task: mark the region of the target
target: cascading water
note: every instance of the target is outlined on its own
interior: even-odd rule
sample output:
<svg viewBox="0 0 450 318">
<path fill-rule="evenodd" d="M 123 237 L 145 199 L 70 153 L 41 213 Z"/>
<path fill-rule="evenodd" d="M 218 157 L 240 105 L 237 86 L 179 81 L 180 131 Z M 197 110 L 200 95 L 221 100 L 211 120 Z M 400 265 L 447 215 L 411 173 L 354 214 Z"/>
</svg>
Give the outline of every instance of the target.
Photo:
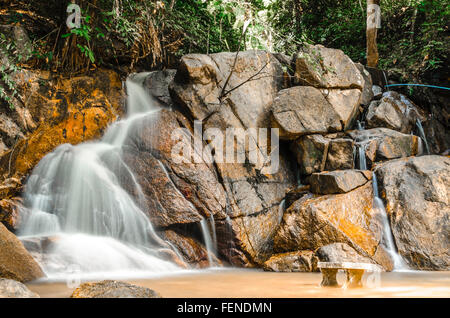
<svg viewBox="0 0 450 318">
<path fill-rule="evenodd" d="M 402 258 L 397 252 L 395 245 L 393 236 L 387 214 L 383 202 L 379 196 L 377 178 L 375 172 L 373 172 L 373 177 L 372 181 L 373 187 L 373 208 L 377 210 L 382 221 L 383 229 L 383 241 L 387 251 L 391 257 L 393 261 L 394 265 L 394 270 L 404 270 L 408 268 Z"/>
<path fill-rule="evenodd" d="M 357 120 L 357 130 L 362 131 L 364 130 L 364 128 L 361 122 L 362 121 Z"/>
<path fill-rule="evenodd" d="M 282 219 L 283 219 L 284 213 L 286 209 L 286 199 L 283 199 L 280 203 L 279 208 L 279 212 L 278 210 L 279 216 L 279 220 L 278 220 L 279 222 L 277 223 L 281 223 Z"/>
<path fill-rule="evenodd" d="M 419 133 L 419 135 L 425 146 L 426 152 L 429 156 L 431 154 L 429 146 L 425 133 L 421 120 L 418 118 L 417 117 L 416 124 Z"/>
<path fill-rule="evenodd" d="M 215 255 L 214 242 L 212 236 L 211 238 L 210 230 L 209 228 L 207 219 L 203 219 L 200 223 L 202 233 L 206 249 L 207 249 L 207 254 L 209 265 L 210 267 L 214 265 L 213 259 L 213 255 Z M 214 223 L 210 226 L 214 227 Z"/>
<path fill-rule="evenodd" d="M 213 214 L 210 214 L 210 218 L 209 219 L 212 233 L 212 237 L 213 243 L 214 252 L 217 253 L 218 246 L 217 243 L 217 235 L 216 231 L 215 220 Z"/>
<path fill-rule="evenodd" d="M 367 170 L 366 149 L 367 145 L 367 144 L 362 143 L 357 145 L 358 151 L 358 166 L 360 170 Z"/>
<path fill-rule="evenodd" d="M 145 206 L 143 199 L 136 202 L 120 184 L 124 179 L 142 199 L 143 197 L 142 191 L 131 170 L 122 159 L 122 148 L 131 127 L 135 127 L 139 119 L 145 116 L 153 116 L 157 118 L 159 109 L 153 106 L 153 102 L 141 85 L 147 74 L 143 73 L 129 78 L 126 83 L 128 96 L 127 101 L 127 117 L 111 125 L 102 139 L 97 142 L 89 142 L 74 146 L 67 144 L 60 146 L 41 160 L 34 170 L 26 185 L 24 199 L 24 222 L 18 233 L 22 239 L 51 239 L 52 244 L 42 257 L 42 267 L 49 277 L 64 277 L 67 268 L 74 265 L 78 267 L 81 274 L 141 271 L 154 273 L 169 272 L 179 270 L 177 266 L 158 257 L 158 249 L 173 249 L 172 246 L 158 237 L 143 210 Z"/>
</svg>

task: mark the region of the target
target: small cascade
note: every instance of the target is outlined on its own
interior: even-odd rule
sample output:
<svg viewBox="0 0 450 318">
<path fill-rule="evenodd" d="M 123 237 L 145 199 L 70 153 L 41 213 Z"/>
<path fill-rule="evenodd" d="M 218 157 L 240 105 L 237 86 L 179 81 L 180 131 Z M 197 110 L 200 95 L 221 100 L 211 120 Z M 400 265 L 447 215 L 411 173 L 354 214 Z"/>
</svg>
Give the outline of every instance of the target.
<svg viewBox="0 0 450 318">
<path fill-rule="evenodd" d="M 280 224 L 284 215 L 284 212 L 286 208 L 285 205 L 286 207 L 286 199 L 284 199 L 280 202 L 279 209 L 279 222 Z"/>
<path fill-rule="evenodd" d="M 80 274 L 91 275 L 95 273 L 131 272 L 142 271 L 150 273 L 170 272 L 180 269 L 174 264 L 159 258 L 158 251 L 165 249 L 172 249 L 179 255 L 177 250 L 172 248 L 170 244 L 158 237 L 148 217 L 144 212 L 146 207 L 142 190 L 131 170 L 122 158 L 122 147 L 131 130 L 139 127 L 140 119 L 148 116 L 157 120 L 159 109 L 144 89 L 142 85 L 147 73 L 131 76 L 126 80 L 127 96 L 127 117 L 111 125 L 101 140 L 83 143 L 75 146 L 68 144 L 61 145 L 42 159 L 33 171 L 25 187 L 23 216 L 24 220 L 18 234 L 25 239 L 49 239 L 53 242 L 42 257 L 45 263 L 41 264 L 48 277 L 64 277 L 71 266 L 79 268 Z M 138 196 L 137 200 L 129 194 L 130 190 Z"/>
<path fill-rule="evenodd" d="M 357 144 L 358 152 L 357 156 L 358 158 L 358 166 L 359 170 L 367 170 L 367 168 L 366 153 L 365 155 L 367 144 L 363 143 L 359 143 L 361 144 Z"/>
<path fill-rule="evenodd" d="M 215 222 L 214 215 L 212 214 L 210 214 L 209 222 L 210 224 L 212 235 L 213 245 L 214 253 L 217 253 L 218 248 L 217 243 L 217 236 Z"/>
<path fill-rule="evenodd" d="M 387 76 L 385 71 L 382 71 L 384 78 L 386 84 L 384 88 L 386 88 L 389 87 L 389 84 Z M 390 89 L 388 88 L 387 91 L 390 91 Z"/>
<path fill-rule="evenodd" d="M 359 131 L 363 131 L 364 129 L 363 125 L 362 125 L 361 121 L 357 120 L 357 130 Z"/>
<path fill-rule="evenodd" d="M 425 148 L 427 155 L 429 155 L 431 154 L 429 146 L 424 130 L 421 120 L 418 118 L 417 117 L 416 124 L 417 128 L 419 133 L 419 135 L 422 141 L 425 146 Z"/>
<path fill-rule="evenodd" d="M 402 258 L 397 252 L 394 239 L 385 207 L 383 202 L 379 196 L 377 178 L 375 172 L 373 172 L 373 177 L 372 181 L 373 187 L 373 193 L 374 197 L 373 202 L 373 208 L 378 211 L 380 216 L 382 220 L 383 230 L 383 241 L 386 249 L 393 261 L 394 265 L 394 270 L 404 270 L 408 268 Z"/>
<path fill-rule="evenodd" d="M 211 267 L 212 267 L 214 263 L 213 260 L 213 255 L 215 254 L 214 247 L 214 243 L 210 233 L 210 229 L 209 228 L 207 219 L 202 219 L 202 221 L 200 222 L 204 243 L 207 250 L 207 255 L 210 268 Z"/>
</svg>

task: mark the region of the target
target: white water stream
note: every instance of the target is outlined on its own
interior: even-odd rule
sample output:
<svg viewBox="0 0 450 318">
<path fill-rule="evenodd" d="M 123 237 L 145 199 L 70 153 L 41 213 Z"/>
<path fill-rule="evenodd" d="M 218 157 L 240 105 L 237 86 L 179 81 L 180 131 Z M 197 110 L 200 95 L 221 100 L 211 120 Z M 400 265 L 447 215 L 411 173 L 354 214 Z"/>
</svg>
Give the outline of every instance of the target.
<svg viewBox="0 0 450 318">
<path fill-rule="evenodd" d="M 129 78 L 126 83 L 127 89 L 127 117 L 111 125 L 101 140 L 96 142 L 88 142 L 74 146 L 69 144 L 61 145 L 43 159 L 35 168 L 26 185 L 24 199 L 24 222 L 19 231 L 20 237 L 25 240 L 39 240 L 44 238 L 51 243 L 40 260 L 44 271 L 50 277 L 63 277 L 69 268 L 75 268 L 81 276 L 95 273 L 134 272 L 165 273 L 180 270 L 177 266 L 158 257 L 158 250 L 173 247 L 157 236 L 149 219 L 143 211 L 143 202 L 137 202 L 121 185 L 121 181 L 125 180 L 138 196 L 142 196 L 142 191 L 131 170 L 122 159 L 122 148 L 131 127 L 135 127 L 139 119 L 145 116 L 158 116 L 159 110 L 143 88 L 142 83 L 147 74 L 143 73 Z"/>
<path fill-rule="evenodd" d="M 393 261 L 395 271 L 407 270 L 408 268 L 401 256 L 398 253 L 396 248 L 394 239 L 385 207 L 383 202 L 379 196 L 377 178 L 375 172 L 373 174 L 373 203 L 373 208 L 377 210 L 380 215 L 382 221 L 383 231 L 383 242 L 386 249 Z"/>
</svg>

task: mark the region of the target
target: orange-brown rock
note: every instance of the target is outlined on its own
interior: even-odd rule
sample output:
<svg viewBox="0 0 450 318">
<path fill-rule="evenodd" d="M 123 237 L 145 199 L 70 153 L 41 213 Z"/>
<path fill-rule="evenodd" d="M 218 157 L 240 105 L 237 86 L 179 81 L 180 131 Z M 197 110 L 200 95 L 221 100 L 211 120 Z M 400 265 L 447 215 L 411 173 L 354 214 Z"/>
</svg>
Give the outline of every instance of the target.
<svg viewBox="0 0 450 318">
<path fill-rule="evenodd" d="M 317 259 L 314 255 L 314 251 L 300 251 L 296 252 L 283 253 L 274 255 L 268 260 L 264 263 L 263 267 L 265 271 L 284 272 L 310 272 L 317 271 Z"/>
<path fill-rule="evenodd" d="M 370 257 L 387 269 L 391 269 L 392 264 L 384 261 L 382 257 L 384 248 L 380 245 L 382 237 L 382 225 L 381 220 L 377 215 L 376 210 L 372 209 L 372 202 L 373 198 L 372 183 L 368 182 L 367 184 L 355 190 L 345 194 L 329 195 L 311 198 L 305 197 L 295 202 L 286 212 L 277 233 L 274 238 L 274 249 L 277 253 L 304 250 L 315 250 L 323 246 L 334 243 L 345 243 L 349 245 L 362 255 Z"/>
<path fill-rule="evenodd" d="M 20 241 L 15 235 L 8 231 L 4 225 L 0 223 L 0 278 L 4 278 L 16 280 L 22 282 L 28 282 L 45 276 L 40 267 L 28 252 Z"/>
<path fill-rule="evenodd" d="M 27 111 L 29 122 L 29 126 L 34 123 L 38 128 L 29 128 L 24 138 L 19 140 L 12 148 L 0 157 L 0 185 L 6 179 L 12 176 L 20 180 L 29 173 L 40 160 L 57 146 L 65 143 L 76 144 L 101 136 L 106 127 L 122 113 L 122 84 L 118 75 L 112 71 L 98 70 L 91 75 L 69 78 L 52 79 L 49 74 L 44 72 L 37 74 L 25 71 L 16 74 L 16 79 L 23 96 L 18 106 Z M 15 196 L 20 189 L 16 189 L 10 193 L 5 197 Z"/>
</svg>

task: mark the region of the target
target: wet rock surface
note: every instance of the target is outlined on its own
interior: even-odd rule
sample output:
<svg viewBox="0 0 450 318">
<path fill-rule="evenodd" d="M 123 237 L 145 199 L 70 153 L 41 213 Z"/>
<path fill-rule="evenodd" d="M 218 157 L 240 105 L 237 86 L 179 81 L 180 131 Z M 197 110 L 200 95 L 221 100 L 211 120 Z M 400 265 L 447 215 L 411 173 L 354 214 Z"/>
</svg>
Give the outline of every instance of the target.
<svg viewBox="0 0 450 318">
<path fill-rule="evenodd" d="M 168 107 L 173 105 L 169 90 L 169 85 L 173 80 L 175 76 L 177 71 L 173 69 L 166 69 L 168 70 L 150 72 L 145 79 L 144 84 L 147 89 L 148 93 L 162 106 Z"/>
<path fill-rule="evenodd" d="M 209 264 L 208 256 L 208 252 L 202 243 L 195 239 L 186 235 L 181 234 L 173 230 L 166 230 L 162 236 L 164 238 L 176 247 L 183 257 L 184 260 L 192 267 L 196 267 L 203 268 L 208 267 L 212 265 L 221 265 L 221 261 L 214 255 L 212 255 L 213 260 L 214 264 Z"/>
</svg>

